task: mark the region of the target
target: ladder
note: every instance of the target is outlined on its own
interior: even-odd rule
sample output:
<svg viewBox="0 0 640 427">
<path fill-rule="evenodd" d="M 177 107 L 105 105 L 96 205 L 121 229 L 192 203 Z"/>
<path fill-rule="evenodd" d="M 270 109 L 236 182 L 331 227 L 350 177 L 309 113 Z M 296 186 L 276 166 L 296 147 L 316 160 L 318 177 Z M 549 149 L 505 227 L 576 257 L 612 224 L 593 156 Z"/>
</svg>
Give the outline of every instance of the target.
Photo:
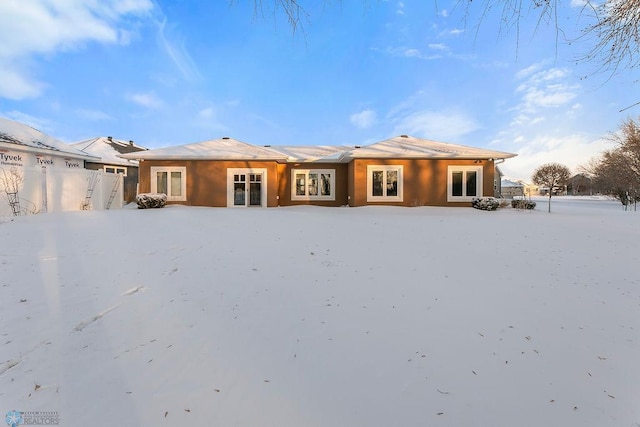
<svg viewBox="0 0 640 427">
<path fill-rule="evenodd" d="M 92 209 L 91 205 L 91 201 L 95 187 L 98 181 L 98 171 L 92 171 L 88 178 L 87 177 L 88 183 L 87 192 L 84 201 L 81 206 L 81 210 L 90 210 Z"/>
<path fill-rule="evenodd" d="M 13 216 L 19 216 L 21 212 L 20 201 L 19 197 L 17 192 L 12 193 L 6 192 L 8 199 L 8 201 L 12 211 Z"/>
<path fill-rule="evenodd" d="M 120 181 L 122 177 L 122 174 L 117 173 L 113 185 L 106 207 L 107 211 L 109 209 L 117 193 L 120 186 Z"/>
</svg>

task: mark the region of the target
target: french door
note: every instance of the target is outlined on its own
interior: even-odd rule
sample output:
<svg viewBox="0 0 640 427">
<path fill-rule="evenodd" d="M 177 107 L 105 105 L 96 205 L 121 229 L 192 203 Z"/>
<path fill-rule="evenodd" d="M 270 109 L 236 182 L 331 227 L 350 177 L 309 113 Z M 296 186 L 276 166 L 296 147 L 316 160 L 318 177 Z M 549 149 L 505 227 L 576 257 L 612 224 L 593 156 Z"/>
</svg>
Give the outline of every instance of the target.
<svg viewBox="0 0 640 427">
<path fill-rule="evenodd" d="M 266 205 L 266 192 L 265 181 L 266 171 L 250 169 L 228 169 L 228 206 L 237 207 L 261 207 Z"/>
</svg>

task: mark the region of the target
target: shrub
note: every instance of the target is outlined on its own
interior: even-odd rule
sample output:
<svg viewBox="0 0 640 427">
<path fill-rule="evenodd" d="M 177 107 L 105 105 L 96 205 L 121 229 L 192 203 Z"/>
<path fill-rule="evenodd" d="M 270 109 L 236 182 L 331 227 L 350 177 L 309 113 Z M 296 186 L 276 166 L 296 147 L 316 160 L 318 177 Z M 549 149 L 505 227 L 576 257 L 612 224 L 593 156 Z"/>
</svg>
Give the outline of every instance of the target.
<svg viewBox="0 0 640 427">
<path fill-rule="evenodd" d="M 521 209 L 531 210 L 535 208 L 536 204 L 534 201 L 521 199 L 515 199 L 511 201 L 511 204 L 512 208 Z"/>
<path fill-rule="evenodd" d="M 497 210 L 500 205 L 500 201 L 493 197 L 477 197 L 471 200 L 472 206 L 477 209 L 484 210 L 488 210 L 490 211 Z"/>
<path fill-rule="evenodd" d="M 166 194 L 162 193 L 141 193 L 136 196 L 136 202 L 139 209 L 156 208 L 161 208 L 165 206 L 167 199 Z"/>
</svg>

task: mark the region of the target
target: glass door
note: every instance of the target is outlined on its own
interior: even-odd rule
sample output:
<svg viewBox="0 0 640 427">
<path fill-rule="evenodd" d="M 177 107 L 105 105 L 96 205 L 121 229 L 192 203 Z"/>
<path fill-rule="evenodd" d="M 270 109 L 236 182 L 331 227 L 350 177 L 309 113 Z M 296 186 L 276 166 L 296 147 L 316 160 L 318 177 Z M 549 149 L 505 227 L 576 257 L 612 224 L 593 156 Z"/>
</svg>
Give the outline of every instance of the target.
<svg viewBox="0 0 640 427">
<path fill-rule="evenodd" d="M 262 207 L 262 189 L 263 173 L 237 173 L 233 175 L 233 206 L 253 206 Z"/>
<path fill-rule="evenodd" d="M 262 206 L 262 174 L 258 174 L 250 173 L 249 176 L 249 206 Z"/>
<path fill-rule="evenodd" d="M 246 206 L 246 174 L 234 174 L 233 195 L 233 200 L 234 206 Z"/>
</svg>

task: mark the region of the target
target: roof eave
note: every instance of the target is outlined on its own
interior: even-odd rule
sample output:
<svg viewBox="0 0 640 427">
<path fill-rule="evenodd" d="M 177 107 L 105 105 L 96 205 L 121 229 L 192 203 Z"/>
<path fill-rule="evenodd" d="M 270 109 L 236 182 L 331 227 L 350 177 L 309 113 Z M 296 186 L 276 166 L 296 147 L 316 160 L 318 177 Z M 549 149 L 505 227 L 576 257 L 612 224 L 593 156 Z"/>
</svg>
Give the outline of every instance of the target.
<svg viewBox="0 0 640 427">
<path fill-rule="evenodd" d="M 136 156 L 137 153 L 129 153 L 127 154 L 120 154 L 115 156 L 125 159 L 132 160 L 142 160 L 146 161 L 155 160 L 205 160 L 228 161 L 288 161 L 287 157 L 254 157 L 244 156 L 240 157 L 226 156 L 212 156 L 184 155 L 149 156 Z M 143 151 L 139 153 L 145 153 Z"/>
</svg>

